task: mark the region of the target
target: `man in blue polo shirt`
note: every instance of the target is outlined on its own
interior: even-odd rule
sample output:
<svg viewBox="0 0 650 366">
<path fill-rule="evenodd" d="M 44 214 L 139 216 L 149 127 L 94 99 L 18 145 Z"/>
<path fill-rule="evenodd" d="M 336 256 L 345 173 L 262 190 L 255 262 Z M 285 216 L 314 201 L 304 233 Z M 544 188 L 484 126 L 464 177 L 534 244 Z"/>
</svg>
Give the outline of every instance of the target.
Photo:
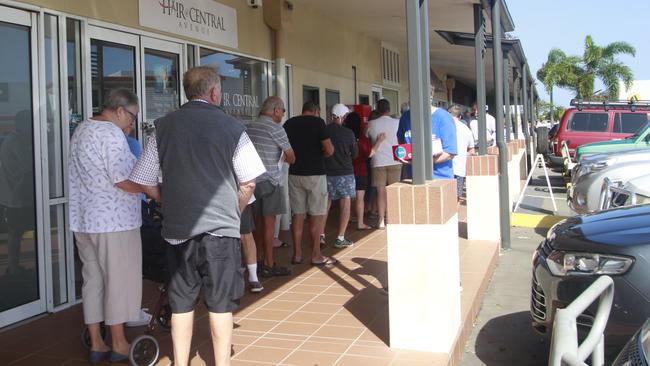
<svg viewBox="0 0 650 366">
<path fill-rule="evenodd" d="M 454 179 L 452 159 L 457 153 L 456 127 L 452 116 L 446 110 L 431 106 L 432 116 L 431 115 L 432 130 L 432 138 L 439 138 L 442 146 L 442 153 L 434 154 L 433 158 L 434 168 L 434 179 Z M 411 128 L 410 111 L 407 111 L 401 116 L 397 135 L 399 143 L 411 143 Z M 431 92 L 431 96 L 435 92 L 432 85 Z"/>
</svg>

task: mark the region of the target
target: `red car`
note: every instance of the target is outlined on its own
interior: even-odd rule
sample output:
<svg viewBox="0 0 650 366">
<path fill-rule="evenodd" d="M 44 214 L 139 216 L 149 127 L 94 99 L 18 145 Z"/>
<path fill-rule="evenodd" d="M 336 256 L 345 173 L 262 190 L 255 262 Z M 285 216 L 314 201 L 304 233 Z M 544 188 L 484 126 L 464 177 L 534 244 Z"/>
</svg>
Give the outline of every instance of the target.
<svg viewBox="0 0 650 366">
<path fill-rule="evenodd" d="M 623 139 L 634 134 L 637 130 L 645 125 L 650 116 L 650 106 L 646 103 L 633 104 L 626 102 L 582 102 L 572 101 L 571 105 L 576 107 L 566 110 L 561 120 L 557 132 L 551 141 L 551 159 L 556 158 L 561 159 L 561 150 L 562 142 L 566 141 L 571 156 L 573 156 L 576 148 L 581 145 L 594 142 Z"/>
</svg>

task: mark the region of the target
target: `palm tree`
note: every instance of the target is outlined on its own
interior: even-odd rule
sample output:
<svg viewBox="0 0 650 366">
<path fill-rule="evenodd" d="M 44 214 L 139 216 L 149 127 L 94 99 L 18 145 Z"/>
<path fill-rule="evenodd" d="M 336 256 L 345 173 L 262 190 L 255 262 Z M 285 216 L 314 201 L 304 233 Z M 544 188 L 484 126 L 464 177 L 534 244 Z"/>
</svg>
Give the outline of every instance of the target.
<svg viewBox="0 0 650 366">
<path fill-rule="evenodd" d="M 547 57 L 547 60 L 537 72 L 537 77 L 543 84 L 550 98 L 550 115 L 551 123 L 553 123 L 555 113 L 553 113 L 554 106 L 553 101 L 553 90 L 554 86 L 567 87 L 571 87 L 575 81 L 580 79 L 576 75 L 580 59 L 575 56 L 567 56 L 561 49 L 552 48 Z"/>
<path fill-rule="evenodd" d="M 635 48 L 626 42 L 614 42 L 602 47 L 595 44 L 589 34 L 585 40 L 585 49 L 582 57 L 566 55 L 562 50 L 552 49 L 549 53 L 547 61 L 537 73 L 537 77 L 544 85 L 550 97 L 551 109 L 553 104 L 552 93 L 554 85 L 574 91 L 576 98 L 589 100 L 594 97 L 595 80 L 600 79 L 603 83 L 609 99 L 618 98 L 619 92 L 619 80 L 623 80 L 625 87 L 630 88 L 634 77 L 631 69 L 615 57 L 621 54 L 635 55 Z"/>
<path fill-rule="evenodd" d="M 587 98 L 592 98 L 594 91 L 594 81 L 598 77 L 603 83 L 610 99 L 619 97 L 619 80 L 623 80 L 625 87 L 628 88 L 632 85 L 633 79 L 633 73 L 629 67 L 616 59 L 616 55 L 625 54 L 635 56 L 636 52 L 635 48 L 627 42 L 613 42 L 603 47 L 596 45 L 590 35 L 587 35 L 585 41 L 585 48 L 582 59 L 583 67 L 581 71 L 583 71 L 579 85 L 579 93 L 578 97 Z"/>
</svg>

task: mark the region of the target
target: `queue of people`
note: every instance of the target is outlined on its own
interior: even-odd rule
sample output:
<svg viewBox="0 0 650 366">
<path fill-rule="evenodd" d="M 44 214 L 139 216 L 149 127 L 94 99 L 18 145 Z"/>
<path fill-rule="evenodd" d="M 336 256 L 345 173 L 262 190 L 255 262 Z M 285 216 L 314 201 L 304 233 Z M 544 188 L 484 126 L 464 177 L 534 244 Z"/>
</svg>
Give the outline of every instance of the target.
<svg viewBox="0 0 650 366">
<path fill-rule="evenodd" d="M 354 244 L 346 235 L 349 222 L 356 221 L 357 230 L 370 230 L 366 215 L 368 206 L 377 206 L 377 229 L 386 227 L 386 187 L 402 179 L 402 163 L 393 157 L 392 147 L 410 137 L 409 111 L 404 112 L 408 126 L 392 117 L 390 102 L 380 99 L 367 124 L 343 104 L 333 105 L 330 124 L 321 119 L 319 106 L 307 101 L 301 114 L 282 123 L 286 110 L 282 98 L 271 96 L 264 101 L 257 119 L 243 123 L 228 115 L 219 107 L 222 95 L 220 77 L 211 67 L 195 67 L 185 73 L 182 86 L 189 101 L 176 110 L 155 121 L 155 133 L 145 140 L 143 152 L 126 137 L 137 120 L 139 102 L 136 95 L 126 90 L 114 90 L 107 95 L 102 113 L 78 126 L 70 142 L 70 223 L 82 262 L 84 320 L 89 330 L 91 345 L 89 360 L 94 363 L 107 359 L 116 362 L 128 360 L 129 346 L 123 326 L 148 322 L 140 308 L 142 299 L 141 198 L 143 194 L 162 203 L 162 236 L 173 252 L 169 260 L 170 278 L 167 291 L 172 312 L 171 322 L 175 365 L 188 365 L 194 315 L 200 292 L 208 309 L 216 365 L 229 364 L 233 314 L 245 289 L 244 268 L 248 273 L 249 290 L 255 294 L 264 290 L 259 278 L 291 275 L 289 264 L 275 262 L 276 221 L 279 215 L 291 213 L 292 264 L 309 263 L 315 266 L 329 266 L 339 262 L 333 257 L 323 255 L 321 250 L 328 241 L 323 232 L 332 203 L 338 201 L 339 211 L 336 238 L 330 241 L 335 248 L 344 249 Z M 432 108 L 432 128 L 441 142 L 441 150 L 434 156 L 436 178 L 461 180 L 463 159 L 473 142 L 470 130 L 460 132 L 460 110 L 451 110 L 457 124 L 447 111 Z M 310 253 L 303 253 L 302 238 L 307 217 Z M 110 328 L 111 346 L 102 339 L 100 328 L 102 321 Z M 366 205 L 367 193 L 374 190 L 376 201 Z M 287 163 L 288 177 L 282 174 Z"/>
</svg>

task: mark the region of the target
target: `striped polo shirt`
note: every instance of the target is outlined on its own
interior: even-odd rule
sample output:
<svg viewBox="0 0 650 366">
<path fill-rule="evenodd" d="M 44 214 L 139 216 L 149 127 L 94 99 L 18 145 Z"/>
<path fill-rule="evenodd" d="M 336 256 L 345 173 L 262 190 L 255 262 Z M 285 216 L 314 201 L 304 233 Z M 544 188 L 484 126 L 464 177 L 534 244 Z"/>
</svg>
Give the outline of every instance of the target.
<svg viewBox="0 0 650 366">
<path fill-rule="evenodd" d="M 267 171 L 267 172 L 257 178 L 257 182 L 266 181 L 270 181 L 277 186 L 280 181 L 280 170 L 278 165 L 282 152 L 291 149 L 287 135 L 284 129 L 279 123 L 275 123 L 269 116 L 260 116 L 258 120 L 245 122 L 246 131 L 254 145 Z"/>
</svg>

